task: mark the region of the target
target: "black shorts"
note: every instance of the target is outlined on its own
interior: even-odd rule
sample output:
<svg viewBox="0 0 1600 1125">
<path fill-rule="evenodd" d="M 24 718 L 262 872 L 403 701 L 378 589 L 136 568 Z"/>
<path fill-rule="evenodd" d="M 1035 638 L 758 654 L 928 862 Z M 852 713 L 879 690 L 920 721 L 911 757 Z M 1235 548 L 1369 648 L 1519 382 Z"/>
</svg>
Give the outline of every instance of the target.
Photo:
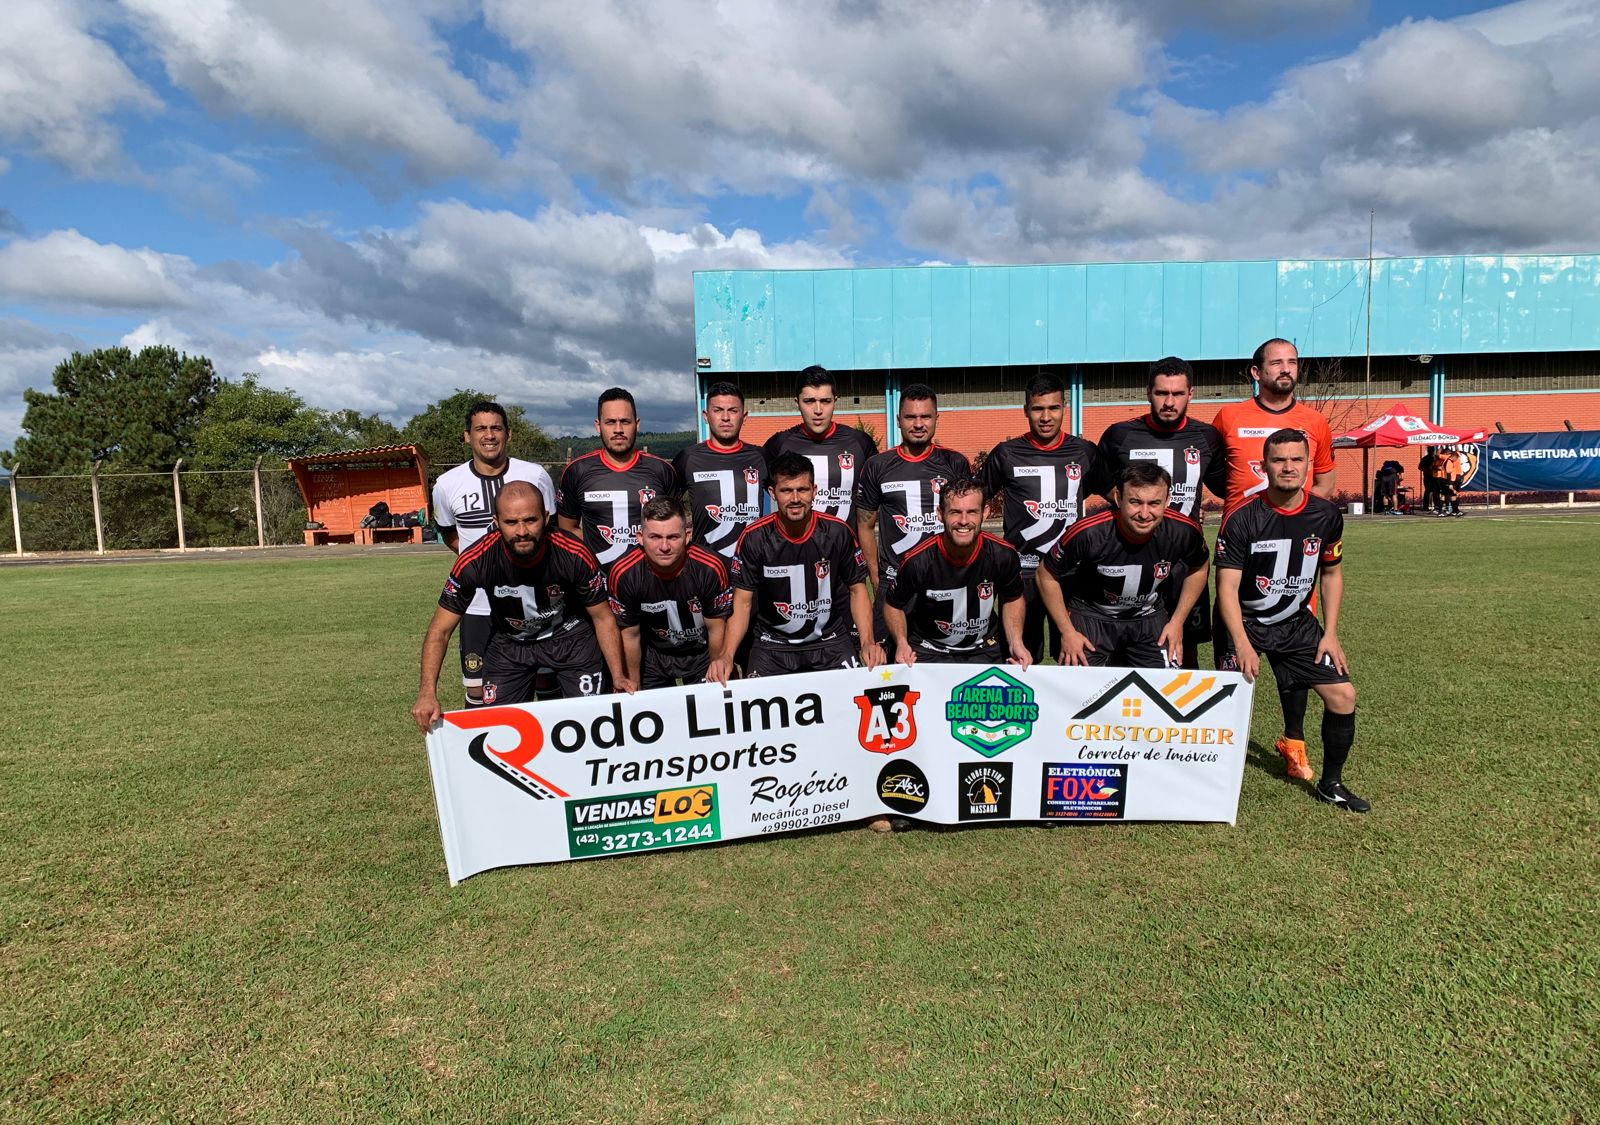
<svg viewBox="0 0 1600 1125">
<path fill-rule="evenodd" d="M 1213 639 L 1212 610 L 1209 582 L 1201 591 L 1200 597 L 1184 624 L 1183 641 L 1186 646 L 1197 646 Z M 1169 615 L 1172 605 L 1168 605 Z M 1173 604 L 1177 601 L 1174 595 Z"/>
<path fill-rule="evenodd" d="M 1007 649 L 992 638 L 984 644 L 970 651 L 954 652 L 927 648 L 913 638 L 911 646 L 919 663 L 977 665 L 1004 665 L 1009 654 Z"/>
<path fill-rule="evenodd" d="M 888 590 L 892 582 L 886 579 L 877 588 L 874 595 L 872 616 L 875 639 L 880 645 L 888 645 L 890 636 L 884 613 Z"/>
<path fill-rule="evenodd" d="M 1070 612 L 1074 628 L 1087 637 L 1095 651 L 1086 653 L 1089 667 L 1129 667 L 1151 669 L 1161 669 L 1177 666 L 1169 659 L 1167 650 L 1156 642 L 1167 621 L 1165 615 L 1160 613 L 1124 619 L 1115 619 L 1073 608 Z"/>
<path fill-rule="evenodd" d="M 1338 672 L 1330 658 L 1317 659 L 1317 647 L 1323 636 L 1322 626 L 1315 616 L 1303 611 L 1286 622 L 1263 626 L 1246 618 L 1245 629 L 1253 647 L 1270 662 L 1280 691 L 1351 682 L 1348 673 Z M 1237 670 L 1237 660 L 1230 638 L 1219 637 L 1216 667 L 1220 670 Z"/>
<path fill-rule="evenodd" d="M 1023 642 L 1035 663 L 1042 662 L 1044 643 L 1044 627 L 1049 618 L 1049 614 L 1038 592 L 1036 570 L 1024 568 L 1022 572 L 1024 607 Z M 1060 634 L 1051 624 L 1051 654 L 1056 663 L 1060 664 L 1062 651 Z M 1045 561 L 1039 565 L 1049 565 Z"/>
<path fill-rule="evenodd" d="M 592 627 L 580 626 L 542 641 L 524 642 L 499 634 L 492 636 L 484 662 L 484 704 L 524 703 L 535 699 L 535 679 L 542 668 L 554 671 L 561 698 L 590 697 L 609 693 L 612 687 L 607 668 Z"/>
<path fill-rule="evenodd" d="M 458 634 L 458 643 L 463 686 L 469 688 L 482 687 L 484 673 L 484 661 L 492 630 L 491 617 L 487 614 L 480 615 L 468 613 L 461 618 Z"/>
<path fill-rule="evenodd" d="M 709 661 L 709 653 L 705 651 L 694 653 L 663 653 L 646 645 L 643 650 L 640 688 L 646 689 L 675 686 L 680 680 L 686 684 L 699 684 L 705 682 Z"/>
<path fill-rule="evenodd" d="M 820 671 L 860 666 L 857 643 L 852 635 L 846 632 L 811 644 L 802 646 L 770 642 L 758 639 L 752 648 L 745 674 L 746 678 Z"/>
</svg>

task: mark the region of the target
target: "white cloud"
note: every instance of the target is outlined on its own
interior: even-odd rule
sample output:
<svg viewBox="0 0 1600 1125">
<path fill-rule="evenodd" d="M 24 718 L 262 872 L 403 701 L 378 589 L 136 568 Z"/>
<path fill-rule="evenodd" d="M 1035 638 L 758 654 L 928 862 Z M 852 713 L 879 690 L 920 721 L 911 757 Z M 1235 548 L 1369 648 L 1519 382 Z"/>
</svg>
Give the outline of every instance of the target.
<svg viewBox="0 0 1600 1125">
<path fill-rule="evenodd" d="M 19 301 L 43 301 L 108 309 L 157 308 L 187 304 L 189 298 L 186 290 L 194 270 L 188 259 L 147 249 L 131 249 L 97 242 L 72 229 L 53 231 L 33 240 L 18 239 L 0 247 L 0 295 Z"/>
<path fill-rule="evenodd" d="M 8 0 L 5 7 L 5 33 L 0 36 L 0 140 L 29 148 L 61 163 L 77 175 L 116 176 L 129 172 L 117 129 L 106 119 L 122 106 L 150 112 L 160 108 L 159 99 L 125 66 L 110 46 L 90 33 L 85 5 L 74 0 Z"/>
</svg>

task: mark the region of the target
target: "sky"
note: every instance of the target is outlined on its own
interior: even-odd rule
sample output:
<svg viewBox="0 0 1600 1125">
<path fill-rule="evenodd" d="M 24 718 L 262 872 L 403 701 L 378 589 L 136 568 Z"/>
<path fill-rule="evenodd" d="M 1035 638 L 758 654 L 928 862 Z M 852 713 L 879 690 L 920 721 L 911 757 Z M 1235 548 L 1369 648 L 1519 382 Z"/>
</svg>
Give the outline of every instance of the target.
<svg viewBox="0 0 1600 1125">
<path fill-rule="evenodd" d="M 611 384 L 634 389 L 646 430 L 686 429 L 692 422 L 694 269 L 1364 256 L 1373 209 L 1378 254 L 1600 250 L 1600 0 L 1525 0 L 1505 5 L 1370 0 L 750 0 L 716 5 L 686 0 L 340 0 L 6 0 L 0 48 L 0 449 L 20 434 L 26 388 L 49 389 L 52 368 L 75 349 L 162 344 L 209 356 L 225 379 L 251 372 L 319 407 L 377 412 L 397 422 L 462 386 L 518 403 L 555 434 L 591 431 L 596 393 Z"/>
</svg>

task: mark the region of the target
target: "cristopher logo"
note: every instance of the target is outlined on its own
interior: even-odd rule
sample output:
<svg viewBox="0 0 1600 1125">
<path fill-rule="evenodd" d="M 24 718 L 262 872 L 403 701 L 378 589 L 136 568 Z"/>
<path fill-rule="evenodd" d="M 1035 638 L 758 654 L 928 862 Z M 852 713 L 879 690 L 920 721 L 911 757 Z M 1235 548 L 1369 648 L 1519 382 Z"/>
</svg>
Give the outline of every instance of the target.
<svg viewBox="0 0 1600 1125">
<path fill-rule="evenodd" d="M 1072 819 L 1120 819 L 1124 816 L 1127 787 L 1128 765 L 1119 763 L 1046 763 L 1042 765 L 1040 817 L 1047 820 Z"/>
<path fill-rule="evenodd" d="M 873 753 L 892 754 L 908 749 L 915 743 L 917 736 L 915 705 L 921 695 L 905 684 L 872 686 L 854 699 L 859 710 L 858 741 L 863 748 Z"/>
<path fill-rule="evenodd" d="M 1234 727 L 1204 725 L 1197 721 L 1235 693 L 1237 682 L 1218 686 L 1218 677 L 1185 670 L 1163 680 L 1159 675 L 1154 681 L 1133 670 L 1107 686 L 1073 717 L 1064 730 L 1068 741 L 1075 743 L 1142 743 L 1148 745 L 1215 747 L 1236 744 Z M 1168 752 L 1169 759 L 1181 752 L 1174 750 Z"/>
<path fill-rule="evenodd" d="M 568 797 L 568 793 L 528 768 L 544 747 L 545 738 L 542 727 L 534 715 L 520 707 L 502 706 L 480 708 L 446 714 L 444 721 L 461 730 L 484 730 L 470 743 L 468 752 L 470 759 L 535 798 Z M 516 741 L 506 747 L 490 747 L 489 740 L 492 728 L 508 728 L 517 734 Z"/>
<path fill-rule="evenodd" d="M 895 811 L 914 815 L 924 811 L 930 797 L 930 789 L 926 776 L 917 765 L 908 761 L 890 761 L 880 772 L 877 783 L 877 795 L 884 805 Z"/>
<path fill-rule="evenodd" d="M 993 668 L 957 685 L 946 705 L 946 716 L 954 739 L 985 757 L 994 758 L 1031 736 L 1039 711 L 1031 688 L 999 668 Z"/>
<path fill-rule="evenodd" d="M 981 763 L 963 763 L 958 768 L 958 783 L 961 802 L 958 809 L 958 820 L 963 821 L 1005 819 L 1011 816 L 1012 762 L 985 762 Z"/>
</svg>

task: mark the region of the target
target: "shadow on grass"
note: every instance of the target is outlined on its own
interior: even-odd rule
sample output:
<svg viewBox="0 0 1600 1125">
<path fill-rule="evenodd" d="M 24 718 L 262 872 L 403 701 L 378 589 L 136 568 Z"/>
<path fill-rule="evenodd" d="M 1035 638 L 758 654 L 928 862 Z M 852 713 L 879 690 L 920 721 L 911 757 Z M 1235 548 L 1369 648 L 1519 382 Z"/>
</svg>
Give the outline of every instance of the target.
<svg viewBox="0 0 1600 1125">
<path fill-rule="evenodd" d="M 1262 772 L 1277 781 L 1289 783 L 1309 794 L 1313 788 L 1313 782 L 1289 778 L 1285 761 L 1275 748 L 1266 746 L 1252 738 L 1247 745 L 1246 765 Z"/>
</svg>

